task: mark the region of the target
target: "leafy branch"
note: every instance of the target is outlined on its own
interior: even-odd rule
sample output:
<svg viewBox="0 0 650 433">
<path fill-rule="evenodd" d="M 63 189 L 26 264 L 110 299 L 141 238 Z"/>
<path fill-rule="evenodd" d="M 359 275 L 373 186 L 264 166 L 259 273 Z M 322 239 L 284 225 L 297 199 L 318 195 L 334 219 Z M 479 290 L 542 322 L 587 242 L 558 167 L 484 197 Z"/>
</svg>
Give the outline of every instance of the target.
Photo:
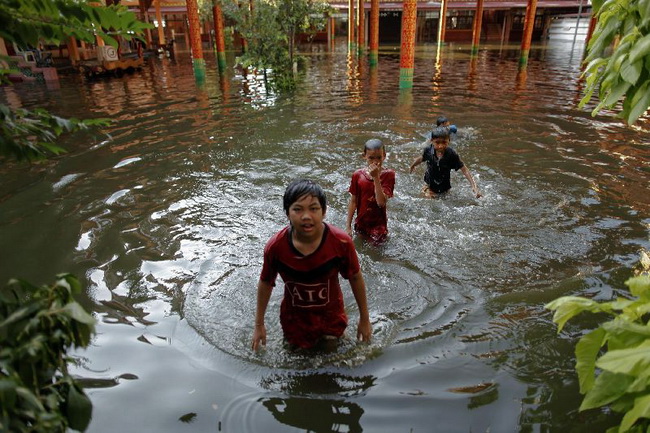
<svg viewBox="0 0 650 433">
<path fill-rule="evenodd" d="M 578 106 L 584 107 L 592 98 L 596 91 L 600 101 L 591 114 L 595 115 L 604 108 L 614 108 L 622 98 L 623 102 L 619 116 L 629 124 L 635 123 L 637 119 L 647 111 L 650 106 L 650 0 L 593 0 L 592 5 L 598 22 L 587 48 L 588 54 L 585 60 L 586 66 L 583 75 L 587 77 L 584 95 Z"/>
<path fill-rule="evenodd" d="M 81 431 L 85 430 L 91 419 L 92 405 L 85 393 L 68 372 L 67 363 L 71 360 L 67 352 L 72 348 L 82 348 L 88 346 L 95 331 L 95 321 L 73 297 L 81 292 L 81 286 L 76 278 L 68 274 L 61 274 L 51 286 L 38 287 L 21 280 L 12 280 L 0 292 L 0 407 L 0 431 L 13 432 L 65 433 L 68 428 Z"/>
<path fill-rule="evenodd" d="M 650 276 L 643 275 L 629 279 L 626 283 L 632 295 L 630 299 L 623 298 L 608 302 L 598 302 L 587 298 L 572 296 L 561 297 L 549 303 L 544 307 L 554 311 L 553 321 L 557 324 L 559 334 L 568 321 L 583 312 L 603 313 L 613 318 L 581 337 L 576 346 L 576 365 L 581 393 L 585 395 L 580 407 L 581 411 L 599 407 L 608 406 L 613 410 L 624 414 L 620 425 L 609 429 L 607 433 L 640 432 L 650 431 Z"/>
</svg>

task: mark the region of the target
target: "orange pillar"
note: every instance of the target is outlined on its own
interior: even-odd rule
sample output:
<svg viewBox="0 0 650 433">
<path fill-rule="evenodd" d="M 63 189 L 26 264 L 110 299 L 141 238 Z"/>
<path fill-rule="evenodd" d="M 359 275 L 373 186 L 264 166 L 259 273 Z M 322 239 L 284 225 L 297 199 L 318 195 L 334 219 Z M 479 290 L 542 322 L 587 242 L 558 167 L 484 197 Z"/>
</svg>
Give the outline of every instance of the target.
<svg viewBox="0 0 650 433">
<path fill-rule="evenodd" d="M 478 48 L 480 43 L 480 39 L 482 27 L 483 7 L 483 0 L 477 0 L 477 6 L 474 19 L 473 32 L 473 37 L 471 53 L 474 55 L 478 53 Z"/>
<path fill-rule="evenodd" d="M 369 40 L 370 38 L 369 49 L 370 49 L 369 62 L 370 66 L 374 66 L 378 64 L 379 31 L 379 0 L 371 0 L 370 23 L 369 27 L 370 31 Z"/>
<path fill-rule="evenodd" d="M 225 41 L 224 29 L 223 14 L 220 5 L 217 0 L 213 0 L 213 17 L 215 32 L 215 39 L 217 54 L 217 60 L 218 66 L 220 71 L 224 71 L 226 66 Z"/>
<path fill-rule="evenodd" d="M 403 0 L 403 7 L 401 29 L 400 71 L 399 88 L 411 88 L 413 85 L 414 57 L 417 13 L 417 0 Z"/>
<path fill-rule="evenodd" d="M 197 77 L 204 76 L 205 63 L 202 50 L 201 31 L 198 9 L 197 0 L 186 0 L 187 12 L 189 24 L 190 40 L 190 44 L 195 74 Z"/>
<path fill-rule="evenodd" d="M 348 45 L 349 51 L 355 51 L 355 23 L 354 4 L 354 0 L 348 0 Z"/>
<path fill-rule="evenodd" d="M 73 65 L 75 65 L 80 61 L 80 57 L 79 52 L 77 45 L 77 41 L 75 37 L 69 37 L 67 43 L 68 52 L 69 58 Z"/>
<path fill-rule="evenodd" d="M 447 0 L 441 0 L 441 4 L 439 24 L 438 41 L 439 44 L 443 44 L 445 42 L 446 30 L 446 26 L 447 4 Z"/>
<path fill-rule="evenodd" d="M 358 49 L 361 54 L 365 50 L 365 13 L 364 0 L 358 0 L 357 15 L 357 39 Z"/>
<path fill-rule="evenodd" d="M 163 46 L 166 44 L 164 32 L 163 22 L 161 10 L 161 4 L 162 0 L 156 0 L 155 8 L 156 14 L 156 20 L 158 24 L 158 43 L 159 47 Z"/>
<path fill-rule="evenodd" d="M 537 0 L 528 0 L 527 8 L 524 25 L 524 30 L 521 48 L 521 54 L 519 63 L 520 67 L 524 67 L 527 65 L 531 44 L 535 18 L 536 14 L 537 4 Z"/>
<path fill-rule="evenodd" d="M 589 45 L 588 44 L 593 34 L 595 27 L 597 23 L 597 17 L 592 14 L 586 37 L 585 44 Z"/>
</svg>

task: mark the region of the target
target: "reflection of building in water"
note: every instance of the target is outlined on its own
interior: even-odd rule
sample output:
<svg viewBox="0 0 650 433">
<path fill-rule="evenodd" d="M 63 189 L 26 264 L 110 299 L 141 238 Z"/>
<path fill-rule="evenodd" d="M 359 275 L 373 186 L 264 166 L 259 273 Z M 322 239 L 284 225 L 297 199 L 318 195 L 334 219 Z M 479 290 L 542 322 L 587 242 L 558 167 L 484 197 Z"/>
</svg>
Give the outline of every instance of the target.
<svg viewBox="0 0 650 433">
<path fill-rule="evenodd" d="M 294 397 L 284 398 L 277 398 L 266 398 L 261 400 L 262 404 L 270 411 L 277 420 L 283 424 L 314 432 L 362 432 L 363 430 L 359 421 L 364 411 L 357 404 L 340 400 L 331 399 L 299 398 Z"/>
</svg>

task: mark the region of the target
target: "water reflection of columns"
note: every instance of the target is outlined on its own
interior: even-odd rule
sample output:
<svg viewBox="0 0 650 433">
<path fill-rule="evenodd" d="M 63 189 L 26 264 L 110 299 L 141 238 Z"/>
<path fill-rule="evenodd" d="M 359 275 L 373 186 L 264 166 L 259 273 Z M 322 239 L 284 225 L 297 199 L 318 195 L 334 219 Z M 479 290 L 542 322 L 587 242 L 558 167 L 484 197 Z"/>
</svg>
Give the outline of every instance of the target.
<svg viewBox="0 0 650 433">
<path fill-rule="evenodd" d="M 476 81 L 477 72 L 477 68 L 478 56 L 472 56 L 471 60 L 470 58 L 468 77 L 468 90 L 474 93 L 477 89 Z"/>
<path fill-rule="evenodd" d="M 416 31 L 417 7 L 417 0 L 404 0 L 403 3 L 401 42 L 400 59 L 400 71 L 399 88 L 412 88 L 413 84 L 414 62 L 415 41 Z"/>
<path fill-rule="evenodd" d="M 374 103 L 378 101 L 377 93 L 378 87 L 378 69 L 375 67 L 370 67 L 369 72 L 369 102 Z"/>
</svg>

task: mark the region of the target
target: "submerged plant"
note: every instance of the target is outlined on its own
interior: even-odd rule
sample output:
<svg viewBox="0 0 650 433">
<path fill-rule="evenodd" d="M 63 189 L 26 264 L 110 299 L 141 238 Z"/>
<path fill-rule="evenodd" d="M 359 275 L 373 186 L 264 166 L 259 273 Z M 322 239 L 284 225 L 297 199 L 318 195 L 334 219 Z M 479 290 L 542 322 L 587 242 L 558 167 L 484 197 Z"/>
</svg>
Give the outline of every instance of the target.
<svg viewBox="0 0 650 433">
<path fill-rule="evenodd" d="M 650 276 L 642 275 L 630 279 L 625 282 L 633 296 L 608 302 L 598 302 L 584 297 L 568 296 L 559 298 L 547 304 L 546 308 L 555 311 L 553 321 L 558 325 L 558 334 L 570 319 L 585 311 L 610 315 L 612 319 L 603 323 L 597 328 L 582 336 L 575 347 L 576 369 L 579 378 L 580 392 L 585 395 L 579 411 L 607 406 L 614 411 L 624 414 L 620 425 L 610 428 L 607 433 L 640 432 L 650 432 Z"/>
<path fill-rule="evenodd" d="M 88 397 L 67 370 L 67 364 L 72 360 L 67 353 L 72 347 L 87 347 L 94 332 L 95 321 L 73 297 L 81 291 L 79 281 L 70 274 L 61 274 L 53 285 L 37 287 L 20 280 L 11 280 L 8 285 L 0 290 L 0 432 L 40 432 L 45 433 L 66 432 L 68 428 L 81 431 L 86 429 L 91 419 L 92 405 Z"/>
</svg>

